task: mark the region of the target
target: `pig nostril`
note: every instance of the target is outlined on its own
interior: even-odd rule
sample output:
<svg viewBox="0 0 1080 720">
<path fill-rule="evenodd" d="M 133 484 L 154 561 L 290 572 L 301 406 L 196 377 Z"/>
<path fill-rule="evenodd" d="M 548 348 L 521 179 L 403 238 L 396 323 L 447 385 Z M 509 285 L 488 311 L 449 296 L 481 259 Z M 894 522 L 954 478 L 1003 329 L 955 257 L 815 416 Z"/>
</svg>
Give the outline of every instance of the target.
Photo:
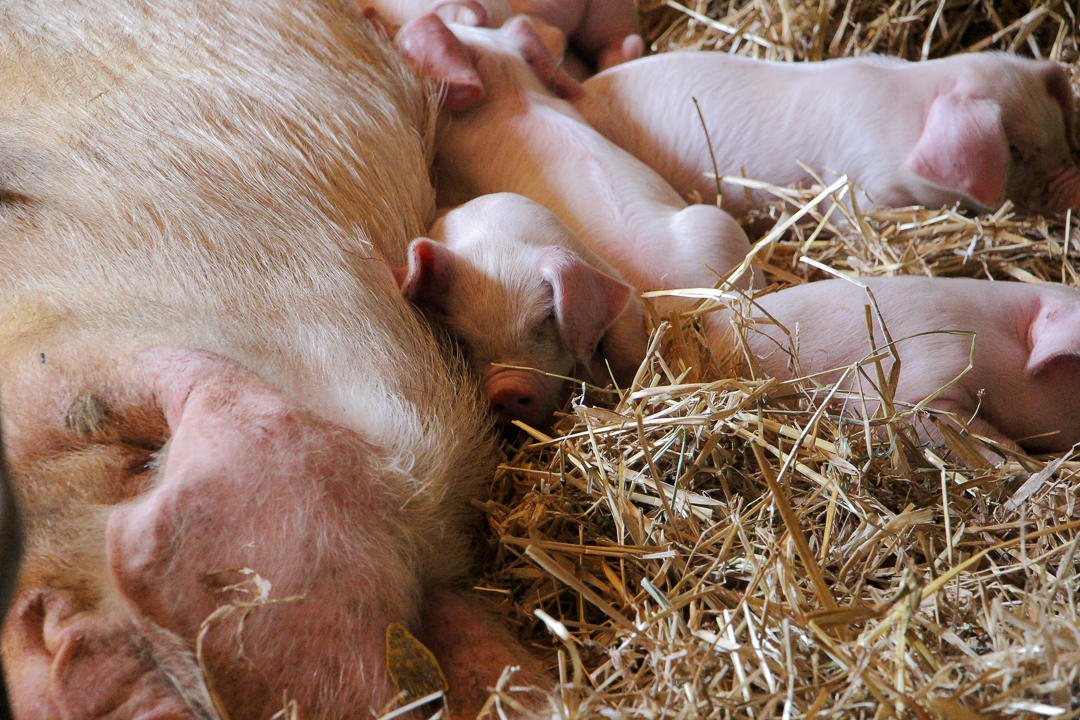
<svg viewBox="0 0 1080 720">
<path fill-rule="evenodd" d="M 528 407 L 531 403 L 531 398 L 523 397 L 518 400 L 518 404 L 524 407 Z"/>
</svg>

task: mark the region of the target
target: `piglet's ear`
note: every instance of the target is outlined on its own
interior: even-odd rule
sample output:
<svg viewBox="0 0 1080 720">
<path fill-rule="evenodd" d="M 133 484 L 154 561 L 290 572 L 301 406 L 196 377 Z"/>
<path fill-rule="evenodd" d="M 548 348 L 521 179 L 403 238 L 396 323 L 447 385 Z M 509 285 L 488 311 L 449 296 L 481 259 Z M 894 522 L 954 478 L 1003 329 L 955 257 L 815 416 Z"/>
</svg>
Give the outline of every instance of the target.
<svg viewBox="0 0 1080 720">
<path fill-rule="evenodd" d="M 451 111 L 462 111 L 474 106 L 483 99 L 485 92 L 471 53 L 435 13 L 429 13 L 413 20 L 401 28 L 395 38 L 395 42 L 421 76 L 445 83 L 444 107 Z"/>
<path fill-rule="evenodd" d="M 552 285 L 556 315 L 561 334 L 568 347 L 578 360 L 587 361 L 592 355 L 603 334 L 621 313 L 630 297 L 631 287 L 597 270 L 586 263 L 575 253 L 567 249 L 553 247 L 546 250 L 540 264 L 541 275 Z"/>
<path fill-rule="evenodd" d="M 921 135 L 914 149 L 902 165 L 929 182 L 964 194 L 987 207 L 994 207 L 1002 201 L 1009 158 L 1009 147 L 1001 121 L 1001 107 L 992 100 L 976 99 L 954 92 L 937 98 L 932 104 Z"/>
<path fill-rule="evenodd" d="M 584 88 L 564 68 L 561 58 L 566 46 L 566 35 L 556 27 L 531 17 L 523 15 L 518 15 L 510 20 L 503 26 L 502 31 L 519 52 L 541 81 L 563 99 L 573 101 L 584 95 Z"/>
<path fill-rule="evenodd" d="M 442 244 L 427 238 L 418 238 L 413 240 L 408 249 L 408 267 L 394 270 L 394 274 L 403 295 L 409 301 L 422 306 L 441 306 L 442 300 L 449 291 L 451 270 L 455 259 L 452 251 Z"/>
<path fill-rule="evenodd" d="M 475 27 L 487 27 L 489 23 L 489 16 L 486 8 L 476 0 L 439 0 L 431 9 L 445 22 L 453 23 Z"/>
<path fill-rule="evenodd" d="M 1038 375 L 1046 370 L 1059 359 L 1070 358 L 1080 361 L 1080 301 L 1052 301 L 1045 304 L 1032 324 L 1029 333 L 1031 351 L 1025 370 L 1030 375 Z"/>
</svg>

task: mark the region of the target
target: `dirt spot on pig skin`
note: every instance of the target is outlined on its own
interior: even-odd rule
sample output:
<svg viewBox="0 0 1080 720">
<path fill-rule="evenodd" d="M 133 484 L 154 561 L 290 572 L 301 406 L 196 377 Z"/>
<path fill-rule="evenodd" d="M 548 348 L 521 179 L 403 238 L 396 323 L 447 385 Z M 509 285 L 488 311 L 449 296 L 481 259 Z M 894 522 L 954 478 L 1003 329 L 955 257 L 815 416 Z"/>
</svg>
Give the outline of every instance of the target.
<svg viewBox="0 0 1080 720">
<path fill-rule="evenodd" d="M 84 394 L 76 397 L 69 406 L 65 421 L 67 427 L 80 434 L 93 434 L 97 433 L 105 421 L 108 411 L 103 400 L 98 396 L 91 394 Z"/>
<path fill-rule="evenodd" d="M 76 391 L 63 413 L 49 419 L 51 412 L 29 399 L 16 411 L 17 400 L 4 409 L 13 414 L 32 413 L 36 408 L 43 420 L 32 434 L 21 434 L 17 429 L 11 433 L 12 470 L 23 506 L 39 508 L 76 508 L 81 505 L 114 505 L 137 496 L 150 486 L 157 455 L 166 442 L 164 418 L 160 412 L 147 412 L 145 408 L 133 409 L 109 403 L 97 392 Z M 83 482 L 73 485 L 70 478 L 97 478 L 97 482 Z"/>
<path fill-rule="evenodd" d="M 11 189 L 0 187 L 0 204 L 11 205 L 17 205 L 30 203 L 31 199 L 27 196 Z"/>
</svg>

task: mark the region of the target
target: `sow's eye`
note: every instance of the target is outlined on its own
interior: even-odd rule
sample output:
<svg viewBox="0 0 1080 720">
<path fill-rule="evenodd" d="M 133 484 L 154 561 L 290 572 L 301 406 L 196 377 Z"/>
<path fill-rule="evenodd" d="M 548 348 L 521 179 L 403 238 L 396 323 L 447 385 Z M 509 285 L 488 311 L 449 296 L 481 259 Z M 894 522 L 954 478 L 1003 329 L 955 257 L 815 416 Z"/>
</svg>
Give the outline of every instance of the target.
<svg viewBox="0 0 1080 720">
<path fill-rule="evenodd" d="M 1031 160 L 1036 153 L 1030 149 L 1026 149 L 1016 144 L 1009 144 L 1009 151 L 1011 160 L 1015 162 L 1026 162 Z"/>
<path fill-rule="evenodd" d="M 550 308 L 540 319 L 533 329 L 532 334 L 535 339 L 544 339 L 552 336 L 557 333 L 557 320 L 554 308 Z"/>
</svg>

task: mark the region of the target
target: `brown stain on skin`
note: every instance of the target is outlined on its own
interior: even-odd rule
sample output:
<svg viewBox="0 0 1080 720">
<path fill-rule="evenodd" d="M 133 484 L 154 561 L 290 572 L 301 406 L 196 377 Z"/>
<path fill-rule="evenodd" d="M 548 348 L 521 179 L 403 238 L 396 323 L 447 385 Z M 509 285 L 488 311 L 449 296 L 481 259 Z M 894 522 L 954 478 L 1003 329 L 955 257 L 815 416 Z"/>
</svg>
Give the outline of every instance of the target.
<svg viewBox="0 0 1080 720">
<path fill-rule="evenodd" d="M 103 426 L 107 419 L 108 409 L 103 401 L 99 396 L 89 393 L 76 396 L 69 407 L 65 420 L 66 426 L 77 434 L 86 435 L 96 434 Z"/>
</svg>

